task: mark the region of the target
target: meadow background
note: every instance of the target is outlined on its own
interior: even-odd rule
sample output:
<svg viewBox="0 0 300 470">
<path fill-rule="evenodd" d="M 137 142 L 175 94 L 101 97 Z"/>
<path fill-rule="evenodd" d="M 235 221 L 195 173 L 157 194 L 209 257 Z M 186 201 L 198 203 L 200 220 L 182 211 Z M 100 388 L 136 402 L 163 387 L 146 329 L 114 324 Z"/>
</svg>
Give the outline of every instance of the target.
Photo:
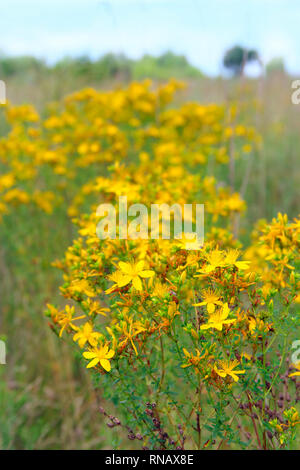
<svg viewBox="0 0 300 470">
<path fill-rule="evenodd" d="M 95 392 L 89 375 L 80 367 L 77 355 L 53 334 L 43 313 L 44 307 L 48 302 L 54 303 L 59 300 L 60 272 L 51 266 L 51 261 L 62 257 L 76 233 L 63 212 L 56 212 L 55 218 L 33 210 L 29 218 L 26 209 L 18 208 L 17 212 L 8 215 L 0 229 L 0 335 L 7 343 L 7 366 L 0 366 L 0 449 L 102 449 L 109 448 L 115 437 L 114 432 L 105 425 L 98 410 L 102 387 Z M 133 80 L 152 79 L 154 86 L 173 78 L 184 80 L 186 88 L 177 95 L 175 102 L 197 101 L 203 103 L 229 103 L 235 100 L 246 105 L 247 119 L 257 130 L 262 137 L 262 144 L 251 156 L 251 169 L 241 160 L 236 166 L 236 183 L 239 188 L 244 180 L 245 171 L 250 173 L 243 193 L 248 209 L 241 222 L 241 238 L 246 245 L 256 221 L 262 218 L 269 220 L 280 212 L 287 213 L 290 219 L 298 215 L 300 191 L 300 107 L 291 104 L 291 82 L 296 76 L 286 70 L 282 62 L 273 62 L 255 77 L 241 76 L 208 75 L 190 62 L 185 56 L 171 52 L 165 52 L 160 55 L 148 54 L 139 59 L 129 59 L 123 54 L 108 53 L 95 60 L 85 56 L 58 60 L 50 65 L 30 55 L 22 56 L 0 55 L 0 78 L 6 82 L 8 100 L 13 104 L 32 103 L 43 116 L 47 103 L 63 100 L 66 95 L 86 87 L 106 90 L 126 85 Z M 9 128 L 0 109 L 0 137 L 6 136 Z"/>
</svg>

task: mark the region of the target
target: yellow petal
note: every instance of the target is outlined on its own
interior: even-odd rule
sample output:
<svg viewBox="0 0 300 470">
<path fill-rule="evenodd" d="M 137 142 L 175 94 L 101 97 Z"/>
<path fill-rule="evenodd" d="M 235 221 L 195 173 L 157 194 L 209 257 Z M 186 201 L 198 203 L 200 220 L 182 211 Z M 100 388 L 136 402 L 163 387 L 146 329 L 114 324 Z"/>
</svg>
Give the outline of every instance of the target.
<svg viewBox="0 0 300 470">
<path fill-rule="evenodd" d="M 95 358 L 85 367 L 90 368 L 91 368 L 98 364 L 99 360 L 99 358 L 97 357 Z"/>
<path fill-rule="evenodd" d="M 300 376 L 300 372 L 295 372 L 293 373 L 292 373 L 288 376 L 291 377 L 296 376 Z"/>
<path fill-rule="evenodd" d="M 110 350 L 106 355 L 106 359 L 110 359 L 111 358 L 115 355 L 115 351 L 114 350 Z"/>
<path fill-rule="evenodd" d="M 87 339 L 83 337 L 79 339 L 78 343 L 81 349 L 82 348 L 83 348 L 87 341 Z"/>
<path fill-rule="evenodd" d="M 100 362 L 101 366 L 107 371 L 109 372 L 111 370 L 111 366 L 109 361 L 106 359 L 101 359 Z"/>
<path fill-rule="evenodd" d="M 134 279 L 133 277 L 132 283 L 135 289 L 141 291 L 142 291 L 143 288 L 142 285 L 141 281 L 139 277 L 135 277 Z"/>
<path fill-rule="evenodd" d="M 190 353 L 184 348 L 183 347 L 183 351 L 185 355 L 185 356 L 190 357 Z"/>
<path fill-rule="evenodd" d="M 232 374 L 229 374 L 233 379 L 236 383 L 239 379 L 239 378 L 235 373 L 230 373 Z"/>
<path fill-rule="evenodd" d="M 248 269 L 250 262 L 246 261 L 239 261 L 234 264 L 238 267 L 238 269 L 242 270 L 247 269 Z"/>
<path fill-rule="evenodd" d="M 77 333 L 73 336 L 73 340 L 75 341 L 79 340 L 77 339 L 82 335 L 79 333 Z"/>
<path fill-rule="evenodd" d="M 127 275 L 124 275 L 117 283 L 118 287 L 122 287 L 127 285 L 132 280 L 131 276 Z"/>
<path fill-rule="evenodd" d="M 118 264 L 121 270 L 122 271 L 126 273 L 127 274 L 129 274 L 131 271 L 131 267 L 129 263 L 127 263 L 120 261 Z"/>
<path fill-rule="evenodd" d="M 226 373 L 221 371 L 217 369 L 215 369 L 216 373 L 223 378 L 225 378 L 227 374 Z"/>
<path fill-rule="evenodd" d="M 87 359 L 91 359 L 97 357 L 96 353 L 89 351 L 87 351 L 83 353 L 83 357 Z"/>
<path fill-rule="evenodd" d="M 144 277 L 142 278 L 146 278 L 153 277 L 155 274 L 155 272 L 151 270 L 146 270 L 139 272 L 139 276 Z"/>
<path fill-rule="evenodd" d="M 140 260 L 136 265 L 135 268 L 137 272 L 142 270 L 144 266 L 144 260 Z"/>
<path fill-rule="evenodd" d="M 207 310 L 209 314 L 212 314 L 215 310 L 215 305 L 212 303 L 208 303 L 207 306 Z"/>
</svg>

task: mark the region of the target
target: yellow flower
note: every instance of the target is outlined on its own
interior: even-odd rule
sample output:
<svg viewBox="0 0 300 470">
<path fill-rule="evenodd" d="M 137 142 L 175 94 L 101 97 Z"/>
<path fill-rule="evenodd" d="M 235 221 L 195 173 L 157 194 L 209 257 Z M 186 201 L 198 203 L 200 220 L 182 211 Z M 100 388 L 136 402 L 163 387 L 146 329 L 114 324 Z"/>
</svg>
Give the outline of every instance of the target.
<svg viewBox="0 0 300 470">
<path fill-rule="evenodd" d="M 63 333 L 63 331 L 68 327 L 70 327 L 75 330 L 78 328 L 73 324 L 74 321 L 85 318 L 85 315 L 83 315 L 73 318 L 73 314 L 75 313 L 75 308 L 74 306 L 70 307 L 68 304 L 65 309 L 65 312 L 62 312 L 59 316 L 58 322 L 62 328 L 61 329 L 59 335 L 61 337 Z"/>
<path fill-rule="evenodd" d="M 295 407 L 291 407 L 290 409 L 286 409 L 284 412 L 284 415 L 287 420 L 288 420 L 288 425 L 286 426 L 294 427 L 300 424 L 300 419 L 299 414 Z"/>
<path fill-rule="evenodd" d="M 198 271 L 201 273 L 207 274 L 213 271 L 218 267 L 224 267 L 225 265 L 223 252 L 217 249 L 206 255 L 206 259 L 208 263 L 201 269 Z"/>
<path fill-rule="evenodd" d="M 93 359 L 88 363 L 89 364 L 85 367 L 90 368 L 94 367 L 99 363 L 108 373 L 111 369 L 111 365 L 109 361 L 114 355 L 115 351 L 111 349 L 106 345 L 103 346 L 98 348 L 94 347 L 92 350 L 84 352 L 83 354 L 84 358 L 89 359 Z"/>
<path fill-rule="evenodd" d="M 77 340 L 79 345 L 82 349 L 83 348 L 87 342 L 92 346 L 96 346 L 97 345 L 97 341 L 101 335 L 97 332 L 94 332 L 93 329 L 92 325 L 88 322 L 87 321 L 73 337 L 73 339 L 76 343 Z"/>
<path fill-rule="evenodd" d="M 202 295 L 204 300 L 202 302 L 195 304 L 192 305 L 195 306 L 201 306 L 206 305 L 208 313 L 210 314 L 214 313 L 215 309 L 215 305 L 217 305 L 222 306 L 222 302 L 219 299 L 221 298 L 216 294 L 215 294 L 213 290 L 209 289 L 203 291 Z"/>
<path fill-rule="evenodd" d="M 131 263 L 127 263 L 120 261 L 119 266 L 120 270 L 123 275 L 122 279 L 118 283 L 118 287 L 123 287 L 132 282 L 133 287 L 137 290 L 142 291 L 142 285 L 141 278 L 149 278 L 154 276 L 155 272 L 151 270 L 144 270 L 144 261 L 142 260 L 135 263 L 137 264 Z"/>
<path fill-rule="evenodd" d="M 197 240 L 197 235 L 193 233 L 187 233 L 182 235 L 182 239 L 175 240 L 175 244 L 184 250 L 200 250 L 203 246 L 203 242 L 202 245 L 198 239 Z"/>
<path fill-rule="evenodd" d="M 57 309 L 57 308 L 50 304 L 47 304 L 47 307 L 50 315 L 54 323 L 58 323 L 58 322 L 62 316 L 62 312 Z"/>
<path fill-rule="evenodd" d="M 183 352 L 187 359 L 187 363 L 181 365 L 182 368 L 186 368 L 192 366 L 198 366 L 201 361 L 202 360 L 207 356 L 208 352 L 206 350 L 202 355 L 198 349 L 196 349 L 196 356 L 191 353 L 190 353 L 184 348 L 183 347 Z"/>
<path fill-rule="evenodd" d="M 83 305 L 88 311 L 88 315 L 91 316 L 95 314 L 96 315 L 100 315 L 107 316 L 107 313 L 111 310 L 108 308 L 101 307 L 101 305 L 96 301 L 92 301 L 89 297 L 84 303 L 83 301 Z"/>
<path fill-rule="evenodd" d="M 236 383 L 239 379 L 238 375 L 240 374 L 244 374 L 246 370 L 234 370 L 237 365 L 239 365 L 239 363 L 237 360 L 229 361 L 224 360 L 226 361 L 219 361 L 219 369 L 217 366 L 213 366 L 215 371 L 220 377 L 224 378 L 228 376 L 232 377 Z"/>
<path fill-rule="evenodd" d="M 175 302 L 171 302 L 168 307 L 168 311 L 167 316 L 169 319 L 175 319 L 173 318 L 177 315 L 180 315 L 180 311 L 179 313 L 177 305 Z"/>
<path fill-rule="evenodd" d="M 170 286 L 166 284 L 162 284 L 160 281 L 156 282 L 152 293 L 151 296 L 156 297 L 163 298 L 170 293 Z"/>
<path fill-rule="evenodd" d="M 2 191 L 5 189 L 9 188 L 14 185 L 15 181 L 15 176 L 11 173 L 7 173 L 9 174 L 5 174 L 0 177 L 0 190 Z"/>
<path fill-rule="evenodd" d="M 82 280 L 76 279 L 78 280 L 73 280 L 71 285 L 68 290 L 72 293 L 76 293 L 88 295 L 86 296 L 90 297 L 94 297 L 95 295 L 95 293 L 91 288 L 88 281 L 85 279 L 80 279 Z"/>
<path fill-rule="evenodd" d="M 253 318 L 252 316 L 249 320 L 249 330 L 252 335 L 254 335 L 256 330 L 257 331 L 260 332 L 264 331 L 268 331 L 270 328 L 270 326 L 264 323 L 264 321 L 258 318 Z"/>
<path fill-rule="evenodd" d="M 104 292 L 107 294 L 109 294 L 112 292 L 117 288 L 121 286 L 120 285 L 122 282 L 124 276 L 123 276 L 122 272 L 118 271 L 114 271 L 110 276 L 109 274 L 108 279 L 114 282 L 116 284 L 114 284 Z"/>
<path fill-rule="evenodd" d="M 136 355 L 138 356 L 138 352 L 136 347 L 133 341 L 133 338 L 141 333 L 141 332 L 146 331 L 144 327 L 139 323 L 141 322 L 135 322 L 131 319 L 130 318 L 127 324 L 124 320 L 124 322 L 122 322 L 122 326 L 117 326 L 117 329 L 122 332 L 125 336 L 124 340 L 120 342 L 119 346 L 121 347 L 126 346 L 127 343 L 130 342 L 134 350 Z"/>
<path fill-rule="evenodd" d="M 225 303 L 219 310 L 209 316 L 208 321 L 209 322 L 205 324 L 200 327 L 202 330 L 213 328 L 222 331 L 223 325 L 226 324 L 232 324 L 237 321 L 235 320 L 237 319 L 228 319 L 228 316 L 230 312 L 230 310 L 227 303 Z"/>
<path fill-rule="evenodd" d="M 250 262 L 246 261 L 236 261 L 239 256 L 239 250 L 234 249 L 230 249 L 227 254 L 225 258 L 225 264 L 232 266 L 234 266 L 241 270 L 249 269 L 248 268 Z"/>
</svg>

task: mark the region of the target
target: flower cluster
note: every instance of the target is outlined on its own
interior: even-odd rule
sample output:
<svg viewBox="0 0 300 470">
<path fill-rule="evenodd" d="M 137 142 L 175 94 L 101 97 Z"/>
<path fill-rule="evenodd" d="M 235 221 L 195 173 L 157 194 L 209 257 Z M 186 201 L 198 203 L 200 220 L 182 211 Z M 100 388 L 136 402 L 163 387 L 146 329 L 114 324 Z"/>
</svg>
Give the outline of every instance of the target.
<svg viewBox="0 0 300 470">
<path fill-rule="evenodd" d="M 252 150 L 260 144 L 260 137 L 252 126 L 245 122 L 235 102 L 229 107 L 214 104 L 180 103 L 174 101 L 175 90 L 184 93 L 184 85 L 173 80 L 154 89 L 150 81 L 131 83 L 127 88 L 110 91 L 84 90 L 66 97 L 63 103 L 50 104 L 43 118 L 30 106 L 7 107 L 5 111 L 10 130 L 7 136 L 0 140 L 0 218 L 19 205 L 31 205 L 49 215 L 57 210 L 72 218 L 79 234 L 66 251 L 64 259 L 52 263 L 63 271 L 62 305 L 48 304 L 47 311 L 53 331 L 76 346 L 81 363 L 93 372 L 96 387 L 101 386 L 102 397 L 119 408 L 124 424 L 112 415 L 102 411 L 110 419 L 109 426 L 129 430 L 129 439 L 141 441 L 145 449 L 208 448 L 281 448 L 291 446 L 299 420 L 296 404 L 299 399 L 299 364 L 287 364 L 289 347 L 299 327 L 299 218 L 291 221 L 282 213 L 270 223 L 259 221 L 253 233 L 252 244 L 244 249 L 238 235 L 239 218 L 246 212 L 246 204 L 234 183 L 234 167 L 240 158 L 250 159 Z M 129 203 L 182 205 L 200 203 L 205 205 L 205 246 L 188 238 L 100 239 L 97 235 L 97 208 L 100 203 L 111 203 L 118 216 L 120 196 L 126 196 Z"/>
<path fill-rule="evenodd" d="M 108 156 L 114 146 L 99 151 L 106 161 L 112 161 L 108 175 L 93 177 L 83 185 L 72 202 L 69 211 L 78 227 L 78 237 L 68 249 L 64 260 L 53 263 L 65 272 L 61 292 L 68 304 L 61 310 L 49 304 L 47 312 L 58 335 L 70 334 L 81 350 L 81 358 L 86 367 L 94 370 L 96 383 L 100 382 L 106 396 L 114 403 L 124 404 L 124 415 L 131 427 L 136 424 L 134 433 L 143 436 L 144 445 L 153 448 L 167 448 L 167 443 L 153 427 L 153 418 L 170 434 L 177 432 L 177 445 L 193 448 L 221 448 L 229 443 L 234 447 L 267 449 L 287 445 L 270 422 L 271 412 L 280 422 L 288 411 L 276 408 L 284 371 L 289 338 L 295 333 L 299 320 L 295 308 L 299 295 L 299 221 L 290 222 L 281 214 L 269 224 L 261 222 L 253 237 L 253 243 L 244 253 L 234 231 L 235 217 L 245 211 L 245 202 L 233 188 L 219 181 L 206 170 L 210 167 L 225 167 L 230 159 L 230 143 L 233 137 L 240 152 L 249 152 L 249 146 L 259 144 L 259 138 L 252 128 L 234 124 L 237 118 L 234 107 L 228 114 L 223 107 L 214 105 L 185 104 L 178 109 L 164 109 L 176 85 L 170 84 L 154 93 L 146 85 L 133 84 L 128 90 L 98 94 L 90 90 L 72 97 L 67 102 L 73 109 L 75 101 L 81 102 L 87 119 L 94 113 L 93 100 L 104 113 L 102 127 L 113 121 L 115 136 L 122 135 L 124 144 Z M 203 247 L 195 246 L 193 250 L 187 249 L 188 240 L 132 239 L 125 240 L 115 239 L 100 240 L 96 234 L 97 222 L 96 207 L 101 202 L 111 202 L 118 212 L 118 197 L 124 195 L 133 203 L 205 203 L 206 219 L 206 241 Z M 287 393 L 297 396 L 294 377 L 286 377 L 282 383 Z M 79 159 L 81 168 L 92 163 L 91 153 L 83 147 Z M 144 404 L 155 401 L 155 415 L 144 414 Z M 88 214 L 80 215 L 89 203 L 91 208 Z"/>
</svg>

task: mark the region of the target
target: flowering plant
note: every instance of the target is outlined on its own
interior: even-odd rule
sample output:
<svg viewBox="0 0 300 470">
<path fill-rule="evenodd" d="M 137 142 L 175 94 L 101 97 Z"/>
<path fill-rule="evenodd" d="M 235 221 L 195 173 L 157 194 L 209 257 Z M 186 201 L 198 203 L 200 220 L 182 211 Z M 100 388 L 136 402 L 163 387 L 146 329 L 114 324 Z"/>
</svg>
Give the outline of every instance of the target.
<svg viewBox="0 0 300 470">
<path fill-rule="evenodd" d="M 47 314 L 51 317 L 53 330 L 63 338 L 68 335 L 80 347 L 82 364 L 93 371 L 95 387 L 100 389 L 105 403 L 100 410 L 108 419 L 108 427 L 121 430 L 116 435 L 116 447 L 125 432 L 131 441 L 140 441 L 144 448 L 156 449 L 251 448 L 267 449 L 289 447 L 294 438 L 299 416 L 295 406 L 299 398 L 293 365 L 287 366 L 288 347 L 300 323 L 296 308 L 299 301 L 299 219 L 289 222 L 286 216 L 281 214 L 269 224 L 262 221 L 253 234 L 253 243 L 243 252 L 237 236 L 237 221 L 245 209 L 245 203 L 233 186 L 219 186 L 215 178 L 207 174 L 210 160 L 224 168 L 230 160 L 229 149 L 233 133 L 237 140 L 250 139 L 256 145 L 260 141 L 254 130 L 238 125 L 224 126 L 225 113 L 223 107 L 188 104 L 178 109 L 161 110 L 157 103 L 160 96 L 137 86 L 129 90 L 129 97 L 116 91 L 111 106 L 119 106 L 117 129 L 122 129 L 138 158 L 135 163 L 124 164 L 116 163 L 109 168 L 110 174 L 92 179 L 82 186 L 73 203 L 71 212 L 78 227 L 79 236 L 68 249 L 64 260 L 54 264 L 65 272 L 61 293 L 69 303 L 64 307 L 48 306 Z M 117 198 L 125 194 L 131 202 L 149 204 L 154 201 L 183 203 L 204 202 L 206 214 L 206 233 L 204 246 L 191 250 L 187 249 L 186 240 L 139 240 L 99 239 L 96 234 L 97 223 L 96 202 L 109 202 L 117 207 Z M 80 206 L 88 203 L 93 207 L 89 214 L 80 215 Z M 128 129 L 124 130 L 123 115 L 127 118 L 134 108 Z M 105 409 L 112 406 L 119 412 L 118 419 Z M 249 143 L 241 142 L 241 151 L 248 151 Z"/>
</svg>

